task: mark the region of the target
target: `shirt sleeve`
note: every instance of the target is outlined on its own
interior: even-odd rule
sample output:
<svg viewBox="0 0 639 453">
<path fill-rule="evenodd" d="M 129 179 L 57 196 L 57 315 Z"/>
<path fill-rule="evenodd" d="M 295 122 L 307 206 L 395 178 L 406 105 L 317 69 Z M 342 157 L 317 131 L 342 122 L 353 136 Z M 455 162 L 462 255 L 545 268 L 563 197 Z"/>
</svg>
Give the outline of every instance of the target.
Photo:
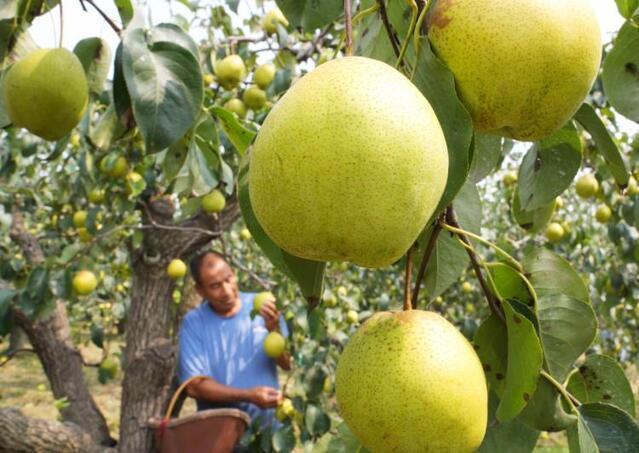
<svg viewBox="0 0 639 453">
<path fill-rule="evenodd" d="M 196 319 L 192 317 L 186 317 L 183 322 L 179 334 L 179 357 L 178 376 L 181 383 L 193 376 L 200 375 L 209 375 L 206 365 L 206 359 L 204 350 L 201 339 L 196 328 Z"/>
</svg>

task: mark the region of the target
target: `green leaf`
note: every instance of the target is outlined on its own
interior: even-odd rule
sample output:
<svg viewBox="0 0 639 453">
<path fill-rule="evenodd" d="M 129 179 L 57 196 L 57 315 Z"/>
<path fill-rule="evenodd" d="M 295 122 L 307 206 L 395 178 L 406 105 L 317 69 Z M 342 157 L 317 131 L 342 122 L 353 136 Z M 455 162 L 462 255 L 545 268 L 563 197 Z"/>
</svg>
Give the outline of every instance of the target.
<svg viewBox="0 0 639 453">
<path fill-rule="evenodd" d="M 593 403 L 600 402 L 612 404 L 627 412 L 635 417 L 635 401 L 632 389 L 620 364 L 610 357 L 602 355 L 590 355 L 582 365 L 570 375 L 567 386 L 567 390 L 583 403 Z"/>
<path fill-rule="evenodd" d="M 639 6 L 639 0 L 615 0 L 620 14 L 627 19 L 629 19 L 636 13 Z"/>
<path fill-rule="evenodd" d="M 594 311 L 589 304 L 565 295 L 555 295 L 538 297 L 537 315 L 539 320 L 539 332 L 544 350 L 544 355 L 548 370 L 553 377 L 562 383 L 571 369 L 574 362 L 590 345 L 596 336 L 597 322 Z"/>
<path fill-rule="evenodd" d="M 603 122 L 592 107 L 587 104 L 583 104 L 574 117 L 588 132 L 592 137 L 598 149 L 604 158 L 614 178 L 618 185 L 624 187 L 628 184 L 629 175 L 624 162 L 620 151 Z"/>
<path fill-rule="evenodd" d="M 248 178 L 249 160 L 250 150 L 242 159 L 238 176 L 238 197 L 243 218 L 255 241 L 276 268 L 298 283 L 303 294 L 312 305 L 318 303 L 323 293 L 323 279 L 326 263 L 308 260 L 290 255 L 275 244 L 267 235 L 259 223 L 252 209 L 249 193 Z"/>
<path fill-rule="evenodd" d="M 75 46 L 73 51 L 78 57 L 83 66 L 87 79 L 90 91 L 99 95 L 102 91 L 110 68 L 111 60 L 111 51 L 107 42 L 99 38 L 89 38 L 79 41 Z"/>
<path fill-rule="evenodd" d="M 629 21 L 624 24 L 616 38 L 612 49 L 607 55 L 603 67 L 602 80 L 605 93 L 611 105 L 620 113 L 635 122 L 639 122 L 639 26 Z M 635 0 L 635 10 L 639 0 Z"/>
<path fill-rule="evenodd" d="M 4 289 L 0 289 L 0 338 L 8 334 L 11 330 L 12 326 L 11 305 L 14 298 L 16 294 L 15 290 Z"/>
<path fill-rule="evenodd" d="M 249 130 L 242 125 L 234 114 L 220 107 L 215 107 L 210 110 L 220 121 L 221 127 L 233 145 L 238 151 L 240 155 L 244 155 L 247 149 L 252 142 L 256 134 L 254 131 Z"/>
<path fill-rule="evenodd" d="M 522 277 L 516 270 L 506 264 L 501 263 L 497 263 L 490 266 L 489 269 L 497 290 L 502 299 L 515 300 L 525 304 L 531 304 L 532 300 L 532 297 L 527 286 Z"/>
<path fill-rule="evenodd" d="M 123 25 L 125 27 L 130 23 L 134 16 L 134 9 L 133 5 L 130 0 L 114 0 Z"/>
<path fill-rule="evenodd" d="M 541 141 L 534 144 L 524 158 L 519 169 L 518 182 L 518 190 L 520 205 L 524 211 L 529 211 L 544 207 L 550 203 L 566 189 L 570 186 L 581 165 L 582 153 L 580 137 L 571 121 L 566 126 Z"/>
<path fill-rule="evenodd" d="M 9 117 L 5 107 L 5 96 L 1 94 L 0 99 L 0 129 L 4 128 L 11 124 L 11 120 Z M 0 71 L 0 93 L 4 93 L 4 78 L 7 71 Z M 1 34 L 0 37 L 1 40 Z"/>
<path fill-rule="evenodd" d="M 489 412 L 489 420 L 487 432 L 481 445 L 477 452 L 480 453 L 527 453 L 532 452 L 537 442 L 539 432 L 527 426 L 518 420 L 514 420 L 507 422 L 501 422 L 495 418 L 496 411 L 499 401 L 494 393 L 490 391 L 488 408 Z"/>
<path fill-rule="evenodd" d="M 93 324 L 90 329 L 90 336 L 92 343 L 98 347 L 98 348 L 102 348 L 103 346 L 104 336 L 104 332 L 103 328 L 95 324 Z"/>
<path fill-rule="evenodd" d="M 165 178 L 169 182 L 176 178 L 180 170 L 184 165 L 188 155 L 189 149 L 189 145 L 188 140 L 184 139 L 176 142 L 167 149 L 162 162 L 162 170 Z"/>
<path fill-rule="evenodd" d="M 501 137 L 494 135 L 475 133 L 474 140 L 474 145 L 473 158 L 469 173 L 469 179 L 476 183 L 480 181 L 490 174 L 495 169 L 505 153 L 506 140 Z"/>
<path fill-rule="evenodd" d="M 560 394 L 545 378 L 540 378 L 537 386 L 537 390 L 518 418 L 523 422 L 532 427 L 538 430 L 549 431 L 553 432 L 563 430 L 576 423 L 577 417 L 571 414 L 567 413 L 564 409 Z"/>
<path fill-rule="evenodd" d="M 542 230 L 550 222 L 555 210 L 555 200 L 553 199 L 550 203 L 535 209 L 528 211 L 523 210 L 520 203 L 519 189 L 517 188 L 513 196 L 512 203 L 512 216 L 519 226 L 530 233 L 536 233 Z"/>
<path fill-rule="evenodd" d="M 112 95 L 113 93 L 113 105 L 118 118 L 123 127 L 128 128 L 126 129 L 133 127 L 132 123 L 132 106 L 129 91 L 127 87 L 123 70 L 123 44 L 121 41 L 116 50 L 114 61 L 113 86 Z"/>
<path fill-rule="evenodd" d="M 525 255 L 522 264 L 526 273 L 536 292 L 538 297 L 565 295 L 589 304 L 590 300 L 588 289 L 581 278 L 566 260 L 547 249 L 543 248 L 538 248 Z"/>
<path fill-rule="evenodd" d="M 295 448 L 296 440 L 295 435 L 293 431 L 293 428 L 290 424 L 284 427 L 275 431 L 273 435 L 272 441 L 273 449 L 277 452 L 291 452 Z"/>
<path fill-rule="evenodd" d="M 576 426 L 572 426 L 567 429 L 567 435 L 569 446 L 569 451 L 576 453 L 599 453 L 599 450 L 589 429 L 586 425 L 583 417 L 579 417 Z"/>
<path fill-rule="evenodd" d="M 595 441 L 600 452 L 605 453 L 611 452 L 620 453 L 632 453 L 636 452 L 639 445 L 639 425 L 629 414 L 613 405 L 602 403 L 591 403 L 584 404 L 578 408 L 579 412 Z"/>
<path fill-rule="evenodd" d="M 328 416 L 322 411 L 322 409 L 315 405 L 309 404 L 306 409 L 305 416 L 305 426 L 309 433 L 315 436 L 319 436 L 327 432 L 330 428 L 330 420 Z"/>
<path fill-rule="evenodd" d="M 425 288 L 430 299 L 434 298 L 441 294 L 456 281 L 468 265 L 469 257 L 463 246 L 459 244 L 456 236 L 442 230 L 438 236 L 435 248 L 430 257 L 425 276 Z M 478 234 L 481 226 L 481 201 L 475 185 L 469 181 L 462 189 L 453 203 L 460 224 L 463 229 Z M 416 267 L 420 265 L 424 250 L 430 238 L 430 232 L 419 239 L 419 247 L 416 255 L 421 258 L 416 261 Z"/>
<path fill-rule="evenodd" d="M 94 146 L 102 150 L 108 150 L 113 144 L 116 141 L 124 135 L 126 131 L 126 129 L 119 120 L 113 103 L 111 103 L 100 117 L 95 125 L 90 124 L 89 137 Z"/>
<path fill-rule="evenodd" d="M 57 259 L 58 264 L 64 265 L 71 261 L 84 246 L 82 244 L 75 243 L 68 245 L 62 250 L 60 255 Z"/>
<path fill-rule="evenodd" d="M 542 349 L 533 324 L 527 318 L 513 310 L 511 303 L 505 300 L 502 304 L 506 320 L 508 340 L 508 362 L 504 389 L 496 415 L 499 420 L 503 422 L 511 420 L 522 410 L 535 392 L 543 359 Z"/>
<path fill-rule="evenodd" d="M 456 94 L 454 77 L 450 71 L 433 53 L 427 38 L 422 38 L 421 43 L 417 69 L 413 82 L 428 100 L 437 115 L 445 136 L 449 155 L 449 168 L 447 185 L 434 216 L 438 215 L 455 197 L 464 184 L 470 167 L 470 154 L 473 135 L 472 122 L 470 116 Z"/>
<path fill-rule="evenodd" d="M 219 158 L 207 148 L 201 149 L 196 142 L 192 140 L 187 159 L 187 164 L 192 177 L 191 182 L 191 190 L 197 197 L 208 193 L 214 188 L 218 186 L 219 180 L 214 170 L 219 167 Z"/>
<path fill-rule="evenodd" d="M 338 18 L 343 12 L 343 0 L 327 0 L 323 1 L 311 0 L 276 0 L 277 4 L 288 20 L 290 27 L 295 28 L 302 26 L 308 33 L 315 29 L 323 27 Z"/>
<path fill-rule="evenodd" d="M 125 33 L 123 40 L 122 64 L 124 76 L 131 99 L 135 119 L 145 140 L 147 151 L 153 152 L 162 150 L 179 140 L 194 123 L 202 105 L 203 91 L 202 77 L 198 60 L 194 55 L 190 47 L 184 47 L 183 43 L 192 41 L 185 33 L 181 32 L 181 41 L 175 38 L 178 34 L 173 26 L 161 25 L 148 31 L 141 29 L 135 29 Z M 161 41 L 167 38 L 167 29 L 172 37 L 173 41 Z"/>
<path fill-rule="evenodd" d="M 503 394 L 505 383 L 507 365 L 508 349 L 508 339 L 506 327 L 502 321 L 495 315 L 491 314 L 488 318 L 484 320 L 475 333 L 473 341 L 474 347 L 481 362 L 490 388 L 493 391 L 499 396 Z"/>
</svg>

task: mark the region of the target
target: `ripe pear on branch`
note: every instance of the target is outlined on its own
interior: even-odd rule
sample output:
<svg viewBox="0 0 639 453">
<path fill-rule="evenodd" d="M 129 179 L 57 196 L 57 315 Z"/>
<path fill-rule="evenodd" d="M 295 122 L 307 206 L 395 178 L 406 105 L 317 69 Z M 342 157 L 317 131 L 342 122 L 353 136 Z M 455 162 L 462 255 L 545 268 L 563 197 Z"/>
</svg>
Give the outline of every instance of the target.
<svg viewBox="0 0 639 453">
<path fill-rule="evenodd" d="M 316 261 L 350 261 L 366 267 L 384 267 L 399 259 L 414 242 L 435 210 L 446 185 L 448 170 L 448 154 L 443 132 L 430 104 L 412 83 L 395 69 L 379 61 L 361 57 L 347 57 L 325 63 L 296 82 L 271 110 L 257 136 L 250 154 L 249 179 L 250 200 L 257 219 L 270 238 L 283 249 L 293 255 Z"/>
</svg>

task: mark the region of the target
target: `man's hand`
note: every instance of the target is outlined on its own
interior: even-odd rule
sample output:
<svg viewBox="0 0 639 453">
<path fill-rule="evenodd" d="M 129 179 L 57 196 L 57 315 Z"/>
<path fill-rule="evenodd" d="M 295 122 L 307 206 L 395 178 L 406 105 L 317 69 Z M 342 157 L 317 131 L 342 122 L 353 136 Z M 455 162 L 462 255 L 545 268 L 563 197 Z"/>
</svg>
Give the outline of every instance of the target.
<svg viewBox="0 0 639 453">
<path fill-rule="evenodd" d="M 260 309 L 259 313 L 264 319 L 265 326 L 269 332 L 275 331 L 278 327 L 280 314 L 275 305 L 274 300 L 265 301 Z"/>
<path fill-rule="evenodd" d="M 263 409 L 277 407 L 281 403 L 283 398 L 281 392 L 274 388 L 261 386 L 250 389 L 250 402 L 258 406 Z"/>
</svg>

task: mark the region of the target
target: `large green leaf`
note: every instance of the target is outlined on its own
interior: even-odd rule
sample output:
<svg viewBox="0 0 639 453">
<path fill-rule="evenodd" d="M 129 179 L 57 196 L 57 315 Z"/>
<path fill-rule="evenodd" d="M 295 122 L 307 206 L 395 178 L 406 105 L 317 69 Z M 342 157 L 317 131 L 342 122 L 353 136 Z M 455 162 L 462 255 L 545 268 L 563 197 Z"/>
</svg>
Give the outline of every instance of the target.
<svg viewBox="0 0 639 453">
<path fill-rule="evenodd" d="M 123 25 L 125 28 L 130 23 L 134 16 L 134 7 L 131 0 L 114 0 Z"/>
<path fill-rule="evenodd" d="M 3 128 L 11 124 L 11 121 L 9 117 L 5 107 L 4 100 L 5 96 L 0 94 L 0 128 Z M 3 93 L 4 77 L 6 73 L 5 71 L 0 71 L 0 93 Z"/>
<path fill-rule="evenodd" d="M 306 408 L 305 419 L 305 426 L 309 433 L 316 436 L 320 436 L 326 432 L 330 429 L 330 420 L 328 416 L 323 412 L 321 408 L 313 404 L 309 404 Z"/>
<path fill-rule="evenodd" d="M 455 235 L 443 231 L 439 233 L 435 247 L 430 257 L 425 276 L 425 288 L 429 297 L 434 298 L 441 294 L 456 281 L 467 266 L 469 261 L 468 254 Z M 481 226 L 481 202 L 475 185 L 469 181 L 459 193 L 453 204 L 460 224 L 463 229 L 478 234 Z M 432 229 L 420 238 L 417 253 L 416 267 L 420 265 L 423 252 L 430 238 Z"/>
<path fill-rule="evenodd" d="M 294 450 L 296 440 L 292 425 L 287 425 L 287 426 L 277 429 L 273 435 L 272 440 L 272 444 L 274 451 L 279 452 L 290 452 Z"/>
<path fill-rule="evenodd" d="M 507 264 L 501 263 L 490 265 L 489 270 L 498 293 L 503 299 L 516 300 L 525 304 L 531 304 L 532 300 L 532 296 L 523 278 L 517 271 Z"/>
<path fill-rule="evenodd" d="M 252 209 L 249 193 L 248 173 L 250 154 L 250 150 L 242 157 L 238 178 L 238 197 L 243 218 L 255 241 L 276 268 L 298 283 L 303 294 L 313 307 L 318 303 L 323 293 L 323 279 L 326 263 L 307 260 L 289 254 L 276 245 L 268 236 L 259 223 Z"/>
<path fill-rule="evenodd" d="M 636 13 L 639 8 L 639 0 L 616 0 L 617 7 L 621 15 L 626 18 L 629 19 Z"/>
<path fill-rule="evenodd" d="M 203 96 L 203 85 L 199 62 L 193 53 L 190 45 L 185 46 L 185 42 L 193 42 L 183 31 L 178 33 L 175 26 L 163 24 L 150 30 L 135 29 L 125 33 L 123 40 L 122 66 L 127 88 L 130 95 L 135 119 L 145 140 L 147 151 L 153 152 L 162 150 L 179 140 L 195 121 L 200 110 Z M 170 36 L 172 41 L 163 41 Z"/>
<path fill-rule="evenodd" d="M 474 347 L 481 362 L 490 388 L 493 391 L 500 397 L 503 393 L 507 366 L 508 346 L 508 340 L 506 326 L 496 315 L 490 315 L 479 327 L 475 333 L 473 340 Z"/>
<path fill-rule="evenodd" d="M 0 338 L 7 334 L 11 331 L 12 325 L 11 306 L 13 299 L 16 294 L 15 290 L 4 289 L 0 289 Z"/>
<path fill-rule="evenodd" d="M 497 419 L 503 422 L 511 420 L 517 416 L 526 405 L 535 392 L 543 360 L 542 348 L 534 326 L 526 317 L 516 312 L 508 301 L 503 301 L 502 306 L 506 320 L 508 343 L 508 360 L 504 390 L 501 399 L 496 415 Z"/>
<path fill-rule="evenodd" d="M 524 211 L 529 211 L 544 207 L 550 203 L 571 184 L 581 165 L 582 153 L 580 138 L 573 124 L 569 122 L 568 124 L 548 137 L 534 144 L 524 158 L 519 169 L 518 184 L 518 190 L 520 205 Z"/>
<path fill-rule="evenodd" d="M 471 144 L 473 136 L 472 122 L 470 116 L 457 96 L 454 78 L 450 71 L 432 52 L 428 39 L 424 37 L 421 41 L 417 69 L 413 81 L 428 100 L 437 115 L 445 136 L 449 155 L 449 164 L 448 179 L 445 191 L 434 214 L 436 216 L 453 201 L 457 194 L 464 184 L 470 167 L 470 160 Z"/>
<path fill-rule="evenodd" d="M 602 79 L 606 96 L 613 107 L 623 115 L 635 122 L 639 122 L 639 26 L 629 21 L 624 24 L 616 38 L 612 49 L 607 55 L 603 67 Z"/>
<path fill-rule="evenodd" d="M 596 336 L 597 322 L 593 308 L 589 304 L 566 295 L 542 296 L 538 298 L 537 312 L 541 340 L 544 350 L 544 355 L 548 370 L 553 377 L 562 383 L 571 369 L 574 362 L 590 345 Z"/>
<path fill-rule="evenodd" d="M 567 390 L 583 403 L 593 403 L 600 402 L 612 404 L 627 412 L 635 417 L 635 401 L 632 389 L 620 364 L 610 357 L 602 355 L 590 355 L 580 367 L 571 374 L 567 386 Z"/>
<path fill-rule="evenodd" d="M 617 184 L 623 187 L 628 184 L 629 175 L 620 151 L 603 122 L 597 114 L 592 106 L 583 103 L 574 118 L 589 132 L 606 162 Z"/>
<path fill-rule="evenodd" d="M 308 31 L 323 27 L 339 17 L 343 12 L 343 0 L 326 0 L 322 1 L 312 0 L 276 0 L 277 4 L 288 20 L 291 27 L 296 28 L 301 26 Z"/>
<path fill-rule="evenodd" d="M 369 452 L 359 441 L 343 421 L 334 432 L 330 431 L 320 438 L 320 440 L 313 445 L 312 453 L 367 453 Z"/>
<path fill-rule="evenodd" d="M 524 269 L 536 292 L 539 297 L 562 295 L 568 296 L 586 303 L 590 303 L 590 299 L 587 287 L 581 278 L 566 260 L 547 249 L 543 248 L 537 248 L 526 254 L 522 262 Z"/>
<path fill-rule="evenodd" d="M 125 134 L 126 130 L 118 118 L 115 109 L 113 102 L 107 108 L 97 121 L 97 123 L 90 123 L 89 138 L 93 144 L 93 145 L 102 150 L 108 150 L 113 144 L 117 140 Z"/>
<path fill-rule="evenodd" d="M 613 405 L 602 403 L 588 403 L 579 407 L 579 412 L 596 443 L 598 448 L 601 453 L 635 453 L 639 445 L 639 424 L 629 414 Z"/>
<path fill-rule="evenodd" d="M 122 126 L 126 128 L 130 127 L 130 123 L 132 118 L 132 106 L 129 91 L 127 87 L 123 70 L 123 63 L 122 59 L 123 51 L 123 44 L 121 41 L 116 50 L 114 61 L 113 84 L 112 92 L 113 98 L 113 105 L 118 119 Z"/>
<path fill-rule="evenodd" d="M 536 445 L 539 432 L 529 427 L 517 420 L 512 420 L 508 422 L 501 422 L 495 418 L 496 411 L 499 401 L 494 393 L 490 391 L 488 408 L 489 419 L 488 428 L 483 441 L 477 453 L 528 453 L 532 451 Z"/>
<path fill-rule="evenodd" d="M 78 57 L 82 64 L 86 75 L 89 88 L 94 93 L 99 95 L 102 91 L 107 77 L 111 62 L 111 51 L 107 42 L 99 38 L 87 38 L 78 42 L 74 48 L 74 52 Z"/>
</svg>

